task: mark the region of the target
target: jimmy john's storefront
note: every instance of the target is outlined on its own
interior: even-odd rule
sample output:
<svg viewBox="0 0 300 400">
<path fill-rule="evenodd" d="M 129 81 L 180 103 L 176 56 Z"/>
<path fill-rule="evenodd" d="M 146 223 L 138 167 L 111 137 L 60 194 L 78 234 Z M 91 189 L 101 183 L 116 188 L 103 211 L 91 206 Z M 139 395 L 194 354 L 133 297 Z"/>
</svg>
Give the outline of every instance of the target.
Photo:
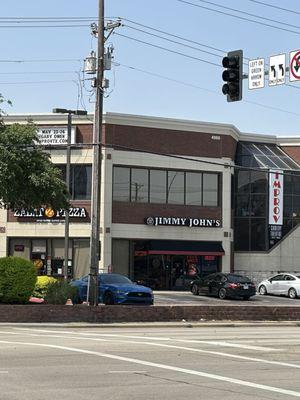
<svg viewBox="0 0 300 400">
<path fill-rule="evenodd" d="M 225 253 L 222 240 L 212 240 L 212 238 L 222 239 L 221 219 L 155 216 L 150 216 L 145 218 L 146 231 L 153 233 L 153 239 L 113 239 L 112 246 L 112 272 L 127 274 L 135 281 L 157 290 L 188 290 L 190 282 L 197 276 L 204 276 L 222 270 L 222 259 Z M 163 239 L 159 229 L 164 226 L 176 228 L 171 230 L 178 240 L 167 240 Z M 194 236 L 208 240 L 188 240 Z M 169 237 L 164 234 L 164 238 Z M 219 228 L 216 232 L 215 228 Z"/>
<path fill-rule="evenodd" d="M 159 240 L 151 240 L 147 241 L 133 241 L 134 255 L 134 265 L 133 270 L 134 280 L 138 282 L 149 286 L 157 290 L 182 290 L 189 289 L 189 282 L 194 279 L 196 275 L 204 276 L 221 270 L 222 262 L 222 256 L 225 254 L 221 243 L 217 242 L 175 241 Z"/>
</svg>

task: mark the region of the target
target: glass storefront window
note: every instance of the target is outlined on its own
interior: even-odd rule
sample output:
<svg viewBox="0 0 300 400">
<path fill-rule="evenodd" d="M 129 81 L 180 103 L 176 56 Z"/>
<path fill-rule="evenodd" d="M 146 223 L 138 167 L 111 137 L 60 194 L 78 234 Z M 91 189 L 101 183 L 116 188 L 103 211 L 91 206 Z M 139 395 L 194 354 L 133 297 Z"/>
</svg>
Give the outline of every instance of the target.
<svg viewBox="0 0 300 400">
<path fill-rule="evenodd" d="M 196 205 L 201 206 L 202 204 L 202 200 L 201 196 L 202 192 L 202 175 L 203 174 L 199 173 L 186 172 L 186 205 Z"/>
<path fill-rule="evenodd" d="M 146 169 L 131 168 L 131 202 L 140 202 L 144 203 L 148 202 L 148 181 L 149 171 Z"/>
<path fill-rule="evenodd" d="M 235 235 L 235 250 L 240 251 L 249 251 L 250 249 L 250 229 L 249 223 L 250 219 L 248 218 L 235 218 L 234 237 Z"/>
<path fill-rule="evenodd" d="M 252 194 L 251 197 L 251 205 L 250 203 L 251 208 L 250 215 L 256 217 L 261 217 L 266 215 L 266 209 L 267 207 L 266 202 L 267 198 L 266 195 L 260 195 Z"/>
<path fill-rule="evenodd" d="M 203 173 L 203 206 L 218 206 L 218 175 L 216 174 L 209 174 Z"/>
<path fill-rule="evenodd" d="M 252 218 L 251 221 L 251 235 L 250 250 L 253 251 L 262 251 L 266 250 L 266 220 L 264 219 L 256 218 Z"/>
<path fill-rule="evenodd" d="M 239 194 L 248 193 L 250 192 L 250 171 L 245 171 L 241 170 L 236 172 L 236 190 Z"/>
<path fill-rule="evenodd" d="M 166 194 L 167 176 L 166 171 L 162 170 L 150 170 L 150 203 L 166 203 Z"/>
<path fill-rule="evenodd" d="M 113 200 L 116 201 L 129 202 L 130 198 L 130 168 L 124 167 L 114 167 L 113 186 Z"/>
<path fill-rule="evenodd" d="M 237 195 L 236 198 L 236 205 L 235 210 L 236 216 L 245 217 L 246 217 L 250 215 L 250 197 L 247 193 L 247 195 Z"/>
<path fill-rule="evenodd" d="M 262 171 L 251 171 L 251 192 L 254 193 L 266 193 L 268 188 L 268 186 L 267 173 Z"/>
<path fill-rule="evenodd" d="M 167 203 L 172 204 L 184 204 L 184 172 L 176 171 L 168 171 L 167 197 Z"/>
<path fill-rule="evenodd" d="M 85 199 L 91 199 L 91 191 L 92 169 L 91 165 L 74 165 L 72 172 L 72 192 L 71 194 L 73 199 L 79 199 L 77 200 Z"/>
</svg>

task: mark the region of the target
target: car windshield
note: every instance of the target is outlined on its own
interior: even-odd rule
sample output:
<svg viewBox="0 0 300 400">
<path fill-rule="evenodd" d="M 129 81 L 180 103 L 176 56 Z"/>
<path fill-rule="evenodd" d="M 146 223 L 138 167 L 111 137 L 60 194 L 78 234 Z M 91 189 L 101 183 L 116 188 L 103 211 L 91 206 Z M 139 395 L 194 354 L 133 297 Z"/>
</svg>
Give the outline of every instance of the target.
<svg viewBox="0 0 300 400">
<path fill-rule="evenodd" d="M 240 283 L 250 282 L 250 279 L 249 278 L 245 276 L 235 275 L 230 274 L 226 276 L 228 277 L 227 278 L 229 282 Z"/>
<path fill-rule="evenodd" d="M 132 284 L 132 281 L 126 277 L 122 275 L 114 274 L 107 274 L 103 275 L 100 275 L 99 277 L 101 282 L 105 284 Z"/>
</svg>

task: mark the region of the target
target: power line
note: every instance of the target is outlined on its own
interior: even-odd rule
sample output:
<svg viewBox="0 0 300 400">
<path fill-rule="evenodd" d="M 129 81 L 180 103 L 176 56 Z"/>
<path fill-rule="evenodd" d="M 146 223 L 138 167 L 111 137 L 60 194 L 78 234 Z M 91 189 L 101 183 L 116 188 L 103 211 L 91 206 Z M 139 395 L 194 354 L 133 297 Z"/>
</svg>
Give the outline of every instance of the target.
<svg viewBox="0 0 300 400">
<path fill-rule="evenodd" d="M 232 11 L 249 16 L 260 19 L 272 22 L 274 22 L 281 25 L 288 26 L 293 28 L 300 29 L 300 26 L 291 24 L 276 20 L 265 17 L 263 17 L 259 15 L 247 12 L 237 9 L 215 3 L 210 1 L 204 0 L 198 0 L 196 1 L 208 4 L 224 9 Z"/>
<path fill-rule="evenodd" d="M 295 14 L 300 15 L 300 12 L 298 12 L 294 10 L 289 9 L 277 6 L 278 5 L 269 4 L 261 1 L 253 0 L 248 0 L 254 3 L 260 4 L 262 5 L 276 9 L 277 9 L 288 12 Z"/>
<path fill-rule="evenodd" d="M 156 28 L 136 22 L 135 21 L 124 18 L 122 18 L 120 19 L 134 24 L 151 30 L 164 34 L 168 36 L 172 37 L 185 41 L 207 48 L 223 53 L 227 52 L 225 50 L 221 49 L 201 43 L 200 42 L 185 38 L 181 36 L 173 34 L 170 33 Z"/>
<path fill-rule="evenodd" d="M 141 32 L 145 34 L 165 40 L 172 43 L 178 44 L 197 51 L 204 52 L 204 53 L 218 57 L 223 57 L 223 55 L 215 54 L 217 53 L 210 52 L 206 50 L 200 49 L 196 47 L 188 45 L 184 43 L 181 43 L 177 41 L 163 37 L 164 36 L 159 35 L 140 29 L 133 27 L 129 25 L 124 24 L 124 26 L 128 28 L 136 31 Z"/>
<path fill-rule="evenodd" d="M 123 64 L 113 62 L 115 63 L 113 64 L 119 65 L 123 67 L 150 75 L 156 77 L 186 86 L 193 87 L 193 88 L 198 89 L 215 94 L 219 96 L 223 96 L 224 95 L 219 92 L 215 91 L 211 89 L 206 88 L 193 84 L 174 79 L 155 73 L 147 71 L 134 67 Z M 256 102 L 245 100 L 243 100 L 244 103 L 248 103 L 254 105 L 270 110 L 300 117 L 300 113 L 298 113 L 277 107 L 275 107 Z"/>
<path fill-rule="evenodd" d="M 300 32 L 294 31 L 286 28 L 282 28 L 277 26 L 250 19 L 245 17 L 239 16 L 222 11 L 203 6 L 196 4 L 186 0 L 177 0 L 175 1 L 203 9 L 215 12 L 220 14 L 228 16 L 242 20 L 253 23 L 272 28 L 283 31 L 300 35 Z"/>
<path fill-rule="evenodd" d="M 81 62 L 84 60 L 82 59 L 30 59 L 16 60 L 0 59 L 0 63 L 28 63 L 35 62 L 33 63 L 40 62 L 75 62 L 73 61 Z"/>
<path fill-rule="evenodd" d="M 55 83 L 72 82 L 74 83 L 76 81 L 72 80 L 56 80 L 54 81 L 32 81 L 10 82 L 0 82 L 0 85 L 13 85 L 30 84 L 38 84 Z"/>
<path fill-rule="evenodd" d="M 72 28 L 76 27 L 77 28 L 88 27 L 91 25 L 45 25 L 41 26 L 29 25 L 24 26 L 14 25 L 6 25 L 4 26 L 0 25 L 0 29 L 11 28 Z"/>
<path fill-rule="evenodd" d="M 76 73 L 76 71 L 26 71 L 22 72 L 0 72 L 0 75 L 19 75 L 36 74 L 63 74 Z"/>
<path fill-rule="evenodd" d="M 152 44 L 152 43 L 147 42 L 125 35 L 118 33 L 114 32 L 112 33 L 118 36 L 123 37 L 124 37 L 131 40 L 156 48 L 175 54 L 180 55 L 184 57 L 188 58 L 202 62 L 219 67 L 221 67 L 221 65 L 215 63 L 199 58 L 188 55 L 174 50 L 168 49 L 164 47 Z"/>
</svg>

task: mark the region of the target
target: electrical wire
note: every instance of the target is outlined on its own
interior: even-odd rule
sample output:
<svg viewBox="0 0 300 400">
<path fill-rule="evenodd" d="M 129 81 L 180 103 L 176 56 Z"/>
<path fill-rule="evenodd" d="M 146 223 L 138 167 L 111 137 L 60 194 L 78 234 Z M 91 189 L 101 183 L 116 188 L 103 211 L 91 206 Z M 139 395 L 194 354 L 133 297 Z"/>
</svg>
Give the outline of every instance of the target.
<svg viewBox="0 0 300 400">
<path fill-rule="evenodd" d="M 253 23 L 271 28 L 295 34 L 300 35 L 300 32 L 294 31 L 286 28 L 282 28 L 277 26 L 250 19 L 245 17 L 239 16 L 221 11 L 197 4 L 191 2 L 186 0 L 175 0 L 181 3 L 196 7 L 210 11 L 211 11 L 234 18 Z"/>
<path fill-rule="evenodd" d="M 269 4 L 261 1 L 253 0 L 248 0 L 254 3 L 260 4 L 271 8 L 277 9 L 291 13 L 298 15 L 300 15 L 300 12 L 293 10 L 277 6 L 278 5 Z"/>
<path fill-rule="evenodd" d="M 27 63 L 46 62 L 72 62 L 76 61 L 77 62 L 81 62 L 84 60 L 82 59 L 39 59 L 15 60 L 4 59 L 0 59 L 0 63 Z"/>
<path fill-rule="evenodd" d="M 181 45 L 191 49 L 205 53 L 211 55 L 218 57 L 223 57 L 223 55 L 220 55 L 206 50 L 200 49 L 196 47 L 182 43 L 179 42 L 171 39 L 166 38 L 160 35 L 155 34 L 141 29 L 130 26 L 131 25 L 124 24 L 125 27 L 136 31 L 141 32 L 145 34 L 150 35 L 154 37 L 162 39 L 172 43 Z"/>
<path fill-rule="evenodd" d="M 219 96 L 224 96 L 222 93 L 215 91 L 211 89 L 201 87 L 197 85 L 185 82 L 167 77 L 160 74 L 155 73 L 147 71 L 134 67 L 114 62 L 115 65 L 119 65 L 123 67 L 150 75 L 156 77 L 186 86 L 190 87 L 211 93 L 216 94 Z M 294 112 L 284 109 L 277 107 L 275 107 L 256 102 L 245 100 L 243 98 L 243 102 L 258 106 L 266 109 L 270 109 L 270 110 L 300 117 L 300 113 Z"/>
<path fill-rule="evenodd" d="M 170 33 L 163 30 L 158 29 L 150 26 L 149 25 L 145 25 L 132 20 L 130 20 L 126 18 L 120 17 L 121 20 L 129 22 L 135 25 L 143 27 L 157 32 L 172 37 L 191 43 L 196 44 L 203 47 L 211 49 L 217 51 L 221 52 L 222 54 L 226 53 L 226 50 L 220 49 L 200 42 L 185 38 L 181 36 Z"/>
<path fill-rule="evenodd" d="M 113 34 L 122 37 L 124 37 L 131 40 L 156 48 L 175 54 L 180 55 L 184 57 L 188 58 L 202 62 L 219 67 L 219 68 L 223 67 L 219 64 L 218 64 L 199 58 L 188 55 L 174 50 L 171 50 L 161 46 L 155 45 L 151 43 L 140 40 L 136 38 L 132 38 L 132 37 L 115 32 L 113 32 Z"/>
<path fill-rule="evenodd" d="M 222 5 L 221 5 L 217 3 L 206 0 L 195 0 L 202 3 L 204 3 L 209 4 L 217 7 L 231 11 L 232 11 L 245 15 L 267 21 L 276 23 L 280 25 L 288 26 L 293 28 L 300 29 L 300 26 L 291 24 L 276 20 L 265 17 L 247 12 L 237 9 Z"/>
</svg>

